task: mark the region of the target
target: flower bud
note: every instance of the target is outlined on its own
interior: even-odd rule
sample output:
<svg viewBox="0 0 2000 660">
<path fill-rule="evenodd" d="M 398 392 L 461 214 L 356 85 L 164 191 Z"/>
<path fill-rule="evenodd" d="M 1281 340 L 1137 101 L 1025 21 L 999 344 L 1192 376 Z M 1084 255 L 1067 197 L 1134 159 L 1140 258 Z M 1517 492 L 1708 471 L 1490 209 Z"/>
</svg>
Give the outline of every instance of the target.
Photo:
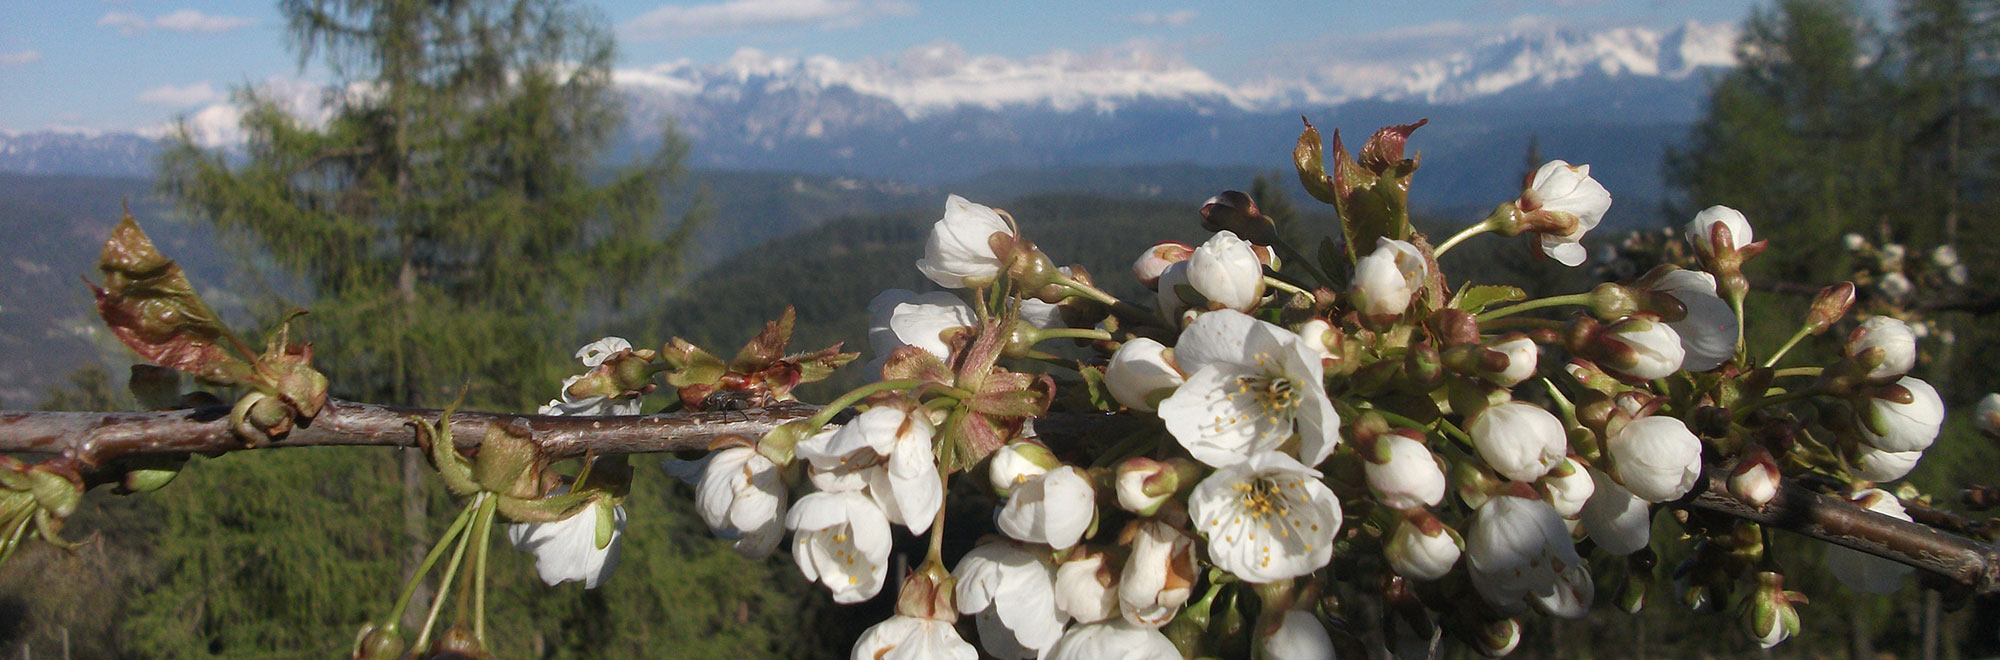
<svg viewBox="0 0 2000 660">
<path fill-rule="evenodd" d="M 1736 316 L 1730 305 L 1719 297 L 1715 277 L 1705 272 L 1677 269 L 1667 269 L 1648 278 L 1647 286 L 1654 291 L 1667 294 L 1679 301 L 1686 313 L 1680 320 L 1667 322 L 1679 337 L 1685 357 L 1681 367 L 1690 371 L 1710 371 L 1735 355 L 1739 330 Z"/>
<path fill-rule="evenodd" d="M 1752 593 L 1745 598 L 1739 611 L 1739 617 L 1750 636 L 1757 640 L 1762 648 L 1770 649 L 1798 632 L 1800 621 L 1792 602 L 1804 602 L 1805 598 L 1800 594 L 1783 590 L 1783 579 L 1780 574 L 1769 571 L 1760 571 L 1756 576 L 1758 585 Z"/>
<path fill-rule="evenodd" d="M 989 465 L 989 480 L 995 491 L 1003 496 L 1009 494 L 1015 486 L 1032 479 L 1039 478 L 1050 470 L 1060 466 L 1060 462 L 1046 447 L 1034 442 L 1018 441 L 1004 445 L 993 453 Z"/>
<path fill-rule="evenodd" d="M 1538 490 L 1559 515 L 1567 519 L 1578 515 L 1594 493 L 1594 483 L 1584 467 L 1574 459 L 1566 457 L 1537 482 Z"/>
<path fill-rule="evenodd" d="M 1914 292 L 1914 285 L 1901 271 L 1887 273 L 1877 283 L 1878 290 L 1887 298 L 1892 301 L 1901 301 Z"/>
<path fill-rule="evenodd" d="M 1190 596 L 1197 576 L 1193 554 L 1194 540 L 1181 531 L 1163 521 L 1137 521 L 1126 529 L 1120 540 L 1130 546 L 1131 552 L 1118 581 L 1118 593 L 1123 619 L 1135 624 L 1157 628 L 1171 620 Z"/>
<path fill-rule="evenodd" d="M 1330 637 L 1318 617 L 1309 612 L 1295 609 L 1284 613 L 1277 628 L 1263 642 L 1264 657 L 1273 660 L 1321 660 L 1334 657 L 1335 651 Z"/>
<path fill-rule="evenodd" d="M 1009 537 L 1029 543 L 1044 543 L 1057 550 L 1067 549 L 1077 543 L 1095 520 L 1095 491 L 1082 471 L 1072 466 L 1060 466 L 1041 476 L 1029 479 L 1015 487 L 996 518 L 997 527 Z"/>
<path fill-rule="evenodd" d="M 1161 276 L 1171 265 L 1188 260 L 1192 255 L 1194 247 L 1180 241 L 1164 241 L 1147 248 L 1133 264 L 1132 269 L 1135 277 L 1149 289 L 1158 290 L 1158 283 Z"/>
<path fill-rule="evenodd" d="M 1894 384 L 1878 388 L 1868 396 L 1859 411 L 1860 428 L 1864 442 L 1884 451 L 1899 452 L 1920 451 L 1929 447 L 1938 435 L 1944 416 L 1943 404 L 1935 389 L 1925 381 L 1905 376 Z"/>
<path fill-rule="evenodd" d="M 1132 457 L 1117 465 L 1115 493 L 1120 507 L 1143 516 L 1153 515 L 1180 487 L 1179 471 L 1169 464 L 1142 457 Z"/>
<path fill-rule="evenodd" d="M 1535 374 L 1540 351 L 1540 347 L 1528 337 L 1517 334 L 1510 334 L 1487 348 L 1500 354 L 1506 359 L 1506 366 L 1500 370 L 1483 374 L 1490 381 L 1503 387 L 1514 387 Z"/>
<path fill-rule="evenodd" d="M 1270 244 L 1275 237 L 1275 227 L 1271 219 L 1263 215 L 1254 200 L 1248 195 L 1239 191 L 1229 190 L 1210 198 L 1204 202 L 1199 211 L 1203 229 L 1214 232 L 1231 232 L 1257 244 Z"/>
<path fill-rule="evenodd" d="M 949 195 L 944 216 L 933 225 L 925 246 L 925 256 L 917 262 L 918 269 L 934 282 L 946 288 L 969 288 L 982 286 L 995 280 L 1005 267 L 1002 256 L 996 253 L 991 239 L 996 234 L 1014 237 L 1014 230 L 1001 215 L 989 207 L 971 202 L 957 195 Z"/>
<path fill-rule="evenodd" d="M 1479 627 L 1472 643 L 1474 650 L 1487 658 L 1498 658 L 1511 654 L 1521 641 L 1522 629 L 1517 619 L 1508 618 L 1484 624 Z"/>
<path fill-rule="evenodd" d="M 1246 313 L 1256 308 L 1261 302 L 1265 289 L 1262 266 L 1249 242 L 1243 240 L 1234 233 L 1226 230 L 1216 234 L 1195 250 L 1186 264 L 1186 276 L 1189 284 L 1211 303 Z"/>
<path fill-rule="evenodd" d="M 1586 470 L 1593 481 L 1593 493 L 1580 513 L 1584 532 L 1603 550 L 1614 555 L 1630 555 L 1645 549 L 1650 543 L 1651 518 L 1650 509 L 1645 501 L 1634 496 L 1604 472 L 1591 468 Z"/>
<path fill-rule="evenodd" d="M 1454 487 L 1460 499 L 1468 508 L 1477 509 L 1485 505 L 1498 491 L 1504 482 L 1500 478 L 1478 465 L 1478 461 L 1456 461 L 1452 467 L 1450 482 Z"/>
<path fill-rule="evenodd" d="M 1814 335 L 1821 334 L 1841 319 L 1851 310 L 1856 298 L 1856 288 L 1852 282 L 1843 282 L 1822 289 L 1816 296 L 1810 308 L 1807 320 L 1807 331 Z"/>
<path fill-rule="evenodd" d="M 1605 327 L 1597 343 L 1595 354 L 1600 364 L 1628 376 L 1642 380 L 1653 380 L 1666 377 L 1681 369 L 1686 356 L 1679 335 L 1666 323 L 1642 316 L 1628 318 Z"/>
<path fill-rule="evenodd" d="M 1459 534 L 1426 510 L 1414 509 L 1405 512 L 1403 521 L 1398 525 L 1384 548 L 1385 555 L 1391 567 L 1398 575 L 1421 580 L 1435 580 L 1447 574 L 1460 558 L 1464 541 Z"/>
<path fill-rule="evenodd" d="M 1782 474 L 1779 466 L 1768 450 L 1761 445 L 1753 444 L 1739 457 L 1728 479 L 1728 486 L 1730 493 L 1750 506 L 1761 509 L 1775 498 L 1782 481 Z"/>
<path fill-rule="evenodd" d="M 1735 251 L 1753 242 L 1754 238 L 1752 227 L 1742 213 L 1729 207 L 1716 205 L 1699 212 L 1686 226 L 1685 235 L 1698 254 L 1706 258 L 1716 254 Z M 1716 232 L 1717 225 L 1726 228 L 1726 232 Z"/>
<path fill-rule="evenodd" d="M 399 623 L 391 622 L 381 626 L 371 623 L 364 625 L 358 633 L 351 654 L 352 660 L 399 660 L 408 646 L 402 637 Z"/>
<path fill-rule="evenodd" d="M 1411 243 L 1387 238 L 1378 238 L 1374 251 L 1356 262 L 1350 290 L 1355 302 L 1354 308 L 1364 315 L 1380 317 L 1393 317 L 1401 315 L 1408 307 L 1413 297 L 1421 290 L 1428 280 L 1428 267 L 1421 252 Z"/>
<path fill-rule="evenodd" d="M 1173 361 L 1170 349 L 1154 340 L 1141 337 L 1125 342 L 1113 355 L 1104 373 L 1105 382 L 1114 399 L 1129 408 L 1139 411 L 1155 411 L 1157 402 L 1171 395 L 1184 381 L 1184 376 Z"/>
<path fill-rule="evenodd" d="M 1679 419 L 1663 416 L 1639 418 L 1627 424 L 1607 441 L 1607 451 L 1614 462 L 1612 475 L 1634 495 L 1649 502 L 1665 502 L 1678 499 L 1692 489 L 1701 476 L 1702 443 Z"/>
<path fill-rule="evenodd" d="M 1058 610 L 1075 619 L 1078 624 L 1088 624 L 1118 617 L 1119 605 L 1115 573 L 1105 553 L 1080 545 L 1077 551 L 1057 567 L 1054 585 L 1054 604 Z"/>
<path fill-rule="evenodd" d="M 1844 354 L 1866 368 L 1865 377 L 1870 380 L 1881 381 L 1906 375 L 1916 362 L 1916 337 L 1909 325 L 1898 319 L 1877 315 L 1866 320 L 1850 334 L 1844 348 Z"/>
<path fill-rule="evenodd" d="M 1867 247 L 1868 243 L 1867 239 L 1863 236 L 1857 233 L 1850 232 L 1843 236 L 1843 244 L 1846 249 L 1850 251 L 1859 251 Z"/>
<path fill-rule="evenodd" d="M 1397 509 L 1410 509 L 1436 505 L 1442 500 L 1446 485 L 1444 475 L 1436 460 L 1421 441 L 1398 433 L 1385 433 L 1376 437 L 1371 450 L 1365 453 L 1364 471 L 1371 490 L 1382 505 Z"/>
<path fill-rule="evenodd" d="M 1564 458 L 1567 450 L 1567 439 L 1561 423 L 1555 416 L 1536 406 L 1521 402 L 1508 402 L 1489 407 L 1473 419 L 1468 429 L 1481 459 L 1503 476 L 1515 481 L 1531 482 L 1543 475 Z"/>
<path fill-rule="evenodd" d="M 1865 443 L 1857 445 L 1851 460 L 1857 475 L 1872 482 L 1886 482 L 1902 478 L 1909 473 L 1923 456 L 1924 451 L 1891 452 L 1878 449 Z"/>
<path fill-rule="evenodd" d="M 1302 342 L 1314 356 L 1324 361 L 1338 358 L 1335 348 L 1343 341 L 1340 333 L 1334 331 L 1330 323 L 1324 319 L 1314 318 L 1302 324 L 1297 333 Z"/>
<path fill-rule="evenodd" d="M 1973 423 L 1976 430 L 1989 438 L 2000 439 L 2000 393 L 1992 393 L 1983 398 L 1978 404 L 1974 416 Z"/>
<path fill-rule="evenodd" d="M 1571 166 L 1563 160 L 1553 160 L 1541 166 L 1531 177 L 1517 204 L 1525 214 L 1524 228 L 1541 234 L 1542 251 L 1548 256 L 1567 266 L 1576 266 L 1584 261 L 1586 254 L 1580 242 L 1585 233 L 1596 227 L 1612 203 L 1611 195 L 1601 184 L 1589 176 L 1589 165 Z"/>
</svg>

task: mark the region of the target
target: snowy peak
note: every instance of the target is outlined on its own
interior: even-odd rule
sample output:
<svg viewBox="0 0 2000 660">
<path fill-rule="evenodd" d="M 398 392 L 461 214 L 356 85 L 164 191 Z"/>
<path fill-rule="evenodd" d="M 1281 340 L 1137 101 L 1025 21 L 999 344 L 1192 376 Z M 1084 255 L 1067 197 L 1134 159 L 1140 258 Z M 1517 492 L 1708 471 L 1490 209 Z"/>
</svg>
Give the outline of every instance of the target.
<svg viewBox="0 0 2000 660">
<path fill-rule="evenodd" d="M 1501 37 L 1483 42 L 1466 52 L 1414 66 L 1399 84 L 1370 95 L 1382 98 L 1456 104 L 1526 86 L 1548 88 L 1565 81 L 1594 76 L 1603 78 L 1640 77 L 1682 80 L 1704 68 L 1733 66 L 1734 27 L 1725 25 L 1707 25 L 1691 22 L 1666 31 L 1632 27 L 1589 33 L 1567 30 L 1554 30 Z"/>
</svg>

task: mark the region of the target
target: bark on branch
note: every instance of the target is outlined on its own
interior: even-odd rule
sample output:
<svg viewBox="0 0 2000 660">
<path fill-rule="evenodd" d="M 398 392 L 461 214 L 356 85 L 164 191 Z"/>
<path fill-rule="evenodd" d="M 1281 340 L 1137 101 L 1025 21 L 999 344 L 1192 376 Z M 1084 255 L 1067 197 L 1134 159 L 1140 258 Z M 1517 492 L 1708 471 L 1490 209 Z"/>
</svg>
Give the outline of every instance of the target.
<svg viewBox="0 0 2000 660">
<path fill-rule="evenodd" d="M 1963 595 L 2000 595 L 2000 550 L 1987 543 L 1874 513 L 1788 481 L 1773 502 L 1758 510 L 1729 495 L 1720 478 L 1710 477 L 1700 492 L 1683 501 L 1684 506 L 1744 519 L 1907 564 L 1933 575 L 1932 582 Z M 820 408 L 796 403 L 765 409 L 620 417 L 567 417 L 464 411 L 452 414 L 453 440 L 462 447 L 476 446 L 490 424 L 504 424 L 525 430 L 552 457 L 646 453 L 705 449 L 713 439 L 732 434 L 756 438 L 783 423 L 808 418 Z M 93 468 L 126 456 L 234 451 L 248 448 L 227 427 L 228 408 L 217 407 L 181 411 L 129 413 L 0 412 L 0 452 L 59 455 Z M 317 419 L 264 448 L 327 446 L 415 446 L 412 418 L 435 422 L 440 410 L 410 409 L 334 400 Z M 1036 423 L 1043 438 L 1082 437 L 1110 419 L 1105 415 L 1055 414 Z"/>
</svg>

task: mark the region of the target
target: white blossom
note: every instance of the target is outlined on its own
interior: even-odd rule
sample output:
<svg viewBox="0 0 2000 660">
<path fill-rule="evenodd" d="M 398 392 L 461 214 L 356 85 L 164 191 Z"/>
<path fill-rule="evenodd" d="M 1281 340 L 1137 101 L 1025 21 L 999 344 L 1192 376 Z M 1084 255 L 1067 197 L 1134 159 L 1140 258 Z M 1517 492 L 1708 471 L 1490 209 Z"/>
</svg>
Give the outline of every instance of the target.
<svg viewBox="0 0 2000 660">
<path fill-rule="evenodd" d="M 1864 320 L 1858 328 L 1851 333 L 1844 347 L 1845 355 L 1851 358 L 1878 360 L 1865 374 L 1868 379 L 1880 381 L 1903 376 L 1914 367 L 1917 355 L 1916 336 L 1911 327 L 1901 320 L 1886 316 L 1875 316 Z M 1865 356 L 1872 349 L 1879 351 Z"/>
<path fill-rule="evenodd" d="M 1942 400 L 1933 387 L 1922 379 L 1904 376 L 1893 385 L 1878 390 L 1867 398 L 1860 411 L 1862 440 L 1877 449 L 1896 452 L 1921 451 L 1927 449 L 1938 435 L 1945 413 Z M 1906 392 L 1909 402 L 1899 401 Z"/>
<path fill-rule="evenodd" d="M 1539 407 L 1523 402 L 1511 401 L 1491 406 L 1474 417 L 1468 429 L 1481 459 L 1503 476 L 1514 481 L 1531 482 L 1540 477 L 1562 460 L 1567 452 L 1567 438 L 1561 422 L 1553 415 Z"/>
<path fill-rule="evenodd" d="M 735 540 L 734 549 L 744 557 L 757 558 L 767 557 L 782 539 L 787 499 L 787 488 L 776 465 L 751 447 L 729 447 L 712 454 L 696 488 L 698 510 L 706 523 L 720 537 Z"/>
<path fill-rule="evenodd" d="M 1410 242 L 1379 237 L 1373 252 L 1355 262 L 1350 290 L 1363 314 L 1374 316 L 1400 315 L 1406 310 L 1415 295 L 1428 281 L 1429 269 L 1421 252 Z"/>
<path fill-rule="evenodd" d="M 977 649 L 962 639 L 952 623 L 928 618 L 895 615 L 865 631 L 856 644 L 850 657 L 854 660 L 979 660 Z"/>
<path fill-rule="evenodd" d="M 1056 568 L 1054 600 L 1057 608 L 1081 625 L 1119 617 L 1119 601 L 1115 577 L 1108 566 L 1106 554 L 1100 552 L 1085 552 L 1074 555 Z"/>
<path fill-rule="evenodd" d="M 1130 551 L 1117 585 L 1120 610 L 1124 620 L 1134 624 L 1158 628 L 1173 619 L 1190 596 L 1196 577 L 1196 570 L 1192 553 L 1194 542 L 1182 531 L 1167 523 L 1148 519 L 1128 529 Z"/>
<path fill-rule="evenodd" d="M 961 614 L 974 614 L 981 643 L 991 655 L 1004 658 L 1034 658 L 1052 647 L 1061 635 L 1069 617 L 1056 607 L 1054 587 L 1055 570 L 1046 557 L 1008 542 L 987 542 L 976 547 L 962 558 L 954 570 L 956 605 Z"/>
<path fill-rule="evenodd" d="M 982 285 L 996 279 L 1005 267 L 991 245 L 990 239 L 994 233 L 1013 235 L 1013 230 L 999 214 L 989 207 L 971 202 L 957 195 L 950 195 L 947 201 L 944 216 L 934 224 L 926 242 L 924 257 L 917 262 L 917 268 L 932 281 L 945 288 L 956 289 Z"/>
<path fill-rule="evenodd" d="M 1095 513 L 1095 494 L 1088 477 L 1075 467 L 1065 465 L 1024 481 L 1015 487 L 997 515 L 997 524 L 1000 530 L 1011 538 L 1032 543 L 1045 543 L 1058 550 L 1066 549 L 1076 544 L 1090 525 Z"/>
<path fill-rule="evenodd" d="M 1848 588 L 1869 593 L 1884 594 L 1892 593 L 1900 589 L 1914 569 L 1899 562 L 1828 544 L 1824 557 L 1827 572 L 1833 575 Z M 1879 489 L 1865 489 L 1848 496 L 1851 503 L 1871 511 L 1907 522 L 1913 520 L 1895 495 Z"/>
<path fill-rule="evenodd" d="M 1665 416 L 1653 416 L 1630 421 L 1607 441 L 1606 450 L 1614 462 L 1612 474 L 1632 494 L 1649 502 L 1663 502 L 1675 500 L 1686 494 L 1700 478 L 1702 443 L 1679 419 Z"/>
<path fill-rule="evenodd" d="M 1594 492 L 1594 483 L 1581 464 L 1572 459 L 1566 457 L 1539 481 L 1546 500 L 1565 520 L 1574 517 L 1581 511 Z"/>
<path fill-rule="evenodd" d="M 1718 297 L 1715 276 L 1705 272 L 1675 268 L 1652 282 L 1649 288 L 1670 295 L 1681 302 L 1687 313 L 1682 320 L 1668 323 L 1678 336 L 1684 355 L 1680 368 L 1692 371 L 1710 371 L 1735 355 L 1739 327 L 1734 312 L 1728 303 Z"/>
<path fill-rule="evenodd" d="M 1563 521 L 1553 508 L 1541 500 L 1504 495 L 1493 498 L 1477 512 L 1467 537 L 1464 557 L 1475 589 L 1493 605 L 1516 611 L 1531 599 L 1558 597 L 1559 577 L 1582 563 Z"/>
<path fill-rule="evenodd" d="M 1324 390 L 1322 363 L 1297 336 L 1284 329 L 1229 309 L 1202 314 L 1182 332 L 1174 352 L 1176 361 L 1189 376 L 1173 395 L 1161 402 L 1159 414 L 1169 431 L 1196 459 L 1216 468 L 1242 462 L 1252 455 L 1277 449 L 1296 433 L 1300 438 L 1300 460 L 1310 467 L 1325 459 L 1339 442 L 1339 418 Z"/>
<path fill-rule="evenodd" d="M 612 573 L 618 563 L 627 516 L 622 506 L 609 505 L 599 500 L 593 500 L 569 517 L 555 522 L 508 524 L 507 537 L 517 550 L 535 554 L 537 573 L 544 583 L 551 586 L 570 581 L 584 581 L 586 589 L 595 589 Z M 609 542 L 600 547 L 597 542 L 603 517 L 602 508 L 610 506 L 612 527 L 609 536 Z"/>
<path fill-rule="evenodd" d="M 896 289 L 878 295 L 876 300 L 882 302 L 888 310 L 884 320 L 870 330 L 870 345 L 878 356 L 886 356 L 896 348 L 905 345 L 916 346 L 942 359 L 949 359 L 950 348 L 942 337 L 942 333 L 953 328 L 977 326 L 979 322 L 973 309 L 951 292 L 935 292 L 905 297 L 895 295 Z M 874 306 L 871 302 L 871 317 Z"/>
<path fill-rule="evenodd" d="M 1990 393 L 1978 403 L 1975 411 L 1973 423 L 1976 430 L 1990 437 L 2000 437 L 2000 393 Z"/>
<path fill-rule="evenodd" d="M 1562 235 L 1545 233 L 1540 237 L 1544 253 L 1567 266 L 1580 265 L 1587 255 L 1580 242 L 1584 234 L 1596 227 L 1612 203 L 1611 195 L 1601 184 L 1589 176 L 1589 165 L 1571 166 L 1563 160 L 1553 160 L 1540 167 L 1531 178 L 1528 190 L 1524 192 L 1523 199 L 1537 202 L 1540 210 L 1570 214 L 1578 220 L 1574 230 Z"/>
<path fill-rule="evenodd" d="M 1899 271 L 1886 273 L 1878 282 L 1877 286 L 1884 296 L 1892 300 L 1902 300 L 1914 292 L 1914 286 L 1907 276 Z"/>
<path fill-rule="evenodd" d="M 1159 280 L 1166 270 L 1174 264 L 1186 261 L 1191 255 L 1194 248 L 1184 243 L 1176 241 L 1165 241 L 1147 248 L 1134 263 L 1132 267 L 1135 278 L 1151 289 L 1157 289 Z"/>
<path fill-rule="evenodd" d="M 1499 372 L 1485 374 L 1488 380 L 1505 387 L 1511 387 L 1519 384 L 1535 374 L 1539 357 L 1540 348 L 1534 341 L 1524 336 L 1515 336 L 1496 343 L 1486 348 L 1500 353 L 1508 359 L 1507 366 Z"/>
<path fill-rule="evenodd" d="M 1300 610 L 1289 610 L 1281 617 L 1279 627 L 1266 639 L 1263 646 L 1264 657 L 1273 660 L 1331 660 L 1336 656 L 1333 644 L 1324 626 L 1317 617 L 1309 612 Z"/>
<path fill-rule="evenodd" d="M 1365 477 L 1378 502 L 1390 508 L 1407 509 L 1436 505 L 1442 500 L 1446 487 L 1445 477 L 1431 453 L 1421 442 L 1396 433 L 1386 433 L 1378 436 L 1373 456 L 1366 456 L 1363 465 Z"/>
<path fill-rule="evenodd" d="M 574 355 L 586 368 L 594 368 L 599 366 L 610 356 L 620 351 L 630 350 L 632 346 L 628 340 L 613 336 L 607 336 L 580 348 Z"/>
<path fill-rule="evenodd" d="M 879 592 L 884 583 L 891 546 L 890 523 L 877 503 L 859 491 L 822 491 L 809 494 L 796 501 L 787 515 L 786 526 L 793 531 L 793 555 L 804 576 L 827 587 L 837 603 L 854 603 L 870 599 Z"/>
<path fill-rule="evenodd" d="M 1326 565 L 1332 557 L 1332 542 L 1343 521 L 1339 501 L 1315 471 L 1282 453 L 1266 452 L 1218 470 L 1195 486 L 1189 497 L 1189 513 L 1195 528 L 1208 537 L 1209 562 L 1247 582 L 1267 583 L 1303 575 Z"/>
<path fill-rule="evenodd" d="M 1732 208 L 1718 205 L 1705 209 L 1697 214 L 1686 226 L 1686 236 L 1698 252 L 1705 254 L 1710 253 L 1711 245 L 1712 227 L 1718 224 L 1724 225 L 1730 230 L 1731 238 L 1730 242 L 1719 247 L 1728 250 L 1733 250 L 1754 242 L 1753 228 L 1742 213 Z"/>
<path fill-rule="evenodd" d="M 988 465 L 990 482 L 996 492 L 1006 496 L 1017 485 L 1046 474 L 1050 469 L 1061 464 L 1044 446 L 1032 442 L 1018 441 L 1006 444 L 992 454 Z"/>
<path fill-rule="evenodd" d="M 1261 301 L 1265 288 L 1261 264 L 1250 243 L 1239 238 L 1232 232 L 1225 230 L 1217 233 L 1202 245 L 1196 248 L 1187 262 L 1186 276 L 1190 285 L 1208 301 L 1230 309 L 1246 312 L 1256 308 Z"/>
<path fill-rule="evenodd" d="M 1902 478 L 1910 472 L 1924 455 L 1923 451 L 1892 452 L 1884 451 L 1864 443 L 1857 445 L 1853 461 L 1856 472 L 1863 478 L 1877 482 L 1885 482 Z"/>
<path fill-rule="evenodd" d="M 1113 355 L 1104 372 L 1104 382 L 1116 401 L 1136 411 L 1154 411 L 1153 402 L 1168 395 L 1185 381 L 1184 376 L 1174 363 L 1165 346 L 1150 338 L 1136 338 L 1123 343 Z"/>
<path fill-rule="evenodd" d="M 1153 626 L 1142 625 L 1115 618 L 1103 622 L 1076 626 L 1070 629 L 1049 653 L 1046 660 L 1176 660 L 1182 657 L 1177 647 Z"/>
<path fill-rule="evenodd" d="M 1580 513 L 1583 530 L 1602 550 L 1615 555 L 1628 555 L 1647 547 L 1650 542 L 1651 517 L 1647 502 L 1633 495 L 1604 472 L 1592 468 L 1587 470 L 1594 484 L 1593 494 Z"/>
<path fill-rule="evenodd" d="M 892 523 L 904 525 L 918 535 L 928 529 L 943 501 L 943 490 L 932 447 L 935 431 L 926 416 L 894 406 L 883 405 L 870 408 L 821 441 L 818 436 L 799 442 L 793 450 L 811 463 L 823 474 L 838 474 L 842 468 L 863 467 L 858 476 Z M 847 488 L 853 483 L 849 481 L 833 488 Z M 866 470 L 877 465 L 880 470 Z"/>
<path fill-rule="evenodd" d="M 1421 580 L 1434 580 L 1444 576 L 1460 559 L 1462 551 L 1461 540 L 1433 516 L 1427 513 L 1419 520 L 1407 520 L 1398 526 L 1383 550 L 1392 568 L 1398 575 Z"/>
<path fill-rule="evenodd" d="M 1606 337 L 1630 349 L 1629 355 L 1620 355 L 1618 362 L 1603 365 L 1626 375 L 1643 380 L 1653 380 L 1667 377 L 1680 370 L 1686 359 L 1681 337 L 1669 324 L 1648 318 L 1633 317 L 1613 324 L 1606 329 Z"/>
</svg>

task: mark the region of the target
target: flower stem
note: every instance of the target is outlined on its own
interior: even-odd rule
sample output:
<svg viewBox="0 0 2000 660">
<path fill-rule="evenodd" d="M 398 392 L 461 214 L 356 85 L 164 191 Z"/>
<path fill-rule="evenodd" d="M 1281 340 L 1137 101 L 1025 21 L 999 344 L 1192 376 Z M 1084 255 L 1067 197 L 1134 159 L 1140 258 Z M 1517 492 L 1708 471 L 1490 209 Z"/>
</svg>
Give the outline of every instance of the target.
<svg viewBox="0 0 2000 660">
<path fill-rule="evenodd" d="M 497 506 L 497 498 L 488 497 L 482 504 L 477 515 L 477 531 L 472 535 L 478 539 L 474 557 L 474 637 L 483 646 L 488 644 L 485 634 L 485 600 L 487 581 L 487 563 L 490 552 L 492 528 Z"/>
<path fill-rule="evenodd" d="M 429 552 L 412 575 L 386 621 L 393 622 L 400 620 L 418 586 L 428 574 L 449 543 L 465 528 L 478 507 L 477 500 L 468 503 Z"/>
<path fill-rule="evenodd" d="M 1300 287 L 1291 284 L 1270 276 L 1265 276 L 1263 279 L 1267 286 L 1298 295 L 1303 295 L 1308 297 L 1312 297 L 1312 293 Z"/>
<path fill-rule="evenodd" d="M 1490 218 L 1470 226 L 1448 239 L 1433 250 L 1433 258 L 1441 258 L 1448 251 L 1460 243 L 1474 236 L 1498 229 Z"/>
<path fill-rule="evenodd" d="M 861 386 L 844 394 L 825 407 L 806 421 L 805 427 L 810 430 L 816 430 L 824 426 L 837 414 L 867 397 L 881 391 L 913 389 L 922 385 L 922 381 L 914 379 L 901 379 L 880 381 Z"/>
<path fill-rule="evenodd" d="M 1093 328 L 1053 328 L 1036 330 L 1034 335 L 1037 342 L 1061 338 L 1096 340 L 1108 340 L 1113 337 L 1109 332 Z"/>
<path fill-rule="evenodd" d="M 460 534 L 452 556 L 447 564 L 446 570 L 439 583 L 439 592 L 435 596 L 430 610 L 422 626 L 418 637 L 412 648 L 423 649 L 427 647 L 436 622 L 459 569 L 470 541 L 471 534 Z M 494 496 L 490 493 L 480 493 L 475 499 L 476 504 L 483 508 L 486 500 Z"/>
<path fill-rule="evenodd" d="M 1160 320 L 1148 310 L 1130 304 L 1092 285 L 1080 282 L 1066 276 L 1058 276 L 1056 283 L 1073 293 L 1106 305 L 1123 320 L 1141 325 L 1163 327 Z"/>
<path fill-rule="evenodd" d="M 936 513 L 932 524 L 927 557 L 927 563 L 942 566 L 941 553 L 946 511 L 947 507 L 940 505 Z M 948 494 L 949 486 L 949 473 L 941 469 L 939 475 L 941 491 Z"/>
<path fill-rule="evenodd" d="M 1802 326 L 1796 333 L 1761 365 L 1767 368 L 1772 367 L 1781 360 L 1784 356 L 1810 333 L 1811 326 Z M 1739 317 L 1739 333 L 1741 332 L 1741 322 Z M 1739 343 L 1741 338 L 1739 334 Z"/>
<path fill-rule="evenodd" d="M 1497 309 L 1485 311 L 1479 314 L 1474 318 L 1482 322 L 1501 318 L 1522 312 L 1551 307 L 1567 305 L 1590 305 L 1592 296 L 1589 292 L 1554 296 L 1526 301 Z"/>
<path fill-rule="evenodd" d="M 1544 328 L 1560 330 L 1566 327 L 1566 323 L 1554 319 L 1534 318 L 1507 318 L 1481 324 L 1481 332 L 1493 332 L 1521 328 Z"/>
<path fill-rule="evenodd" d="M 1808 376 L 1817 377 L 1821 375 L 1824 370 L 1824 367 L 1810 366 L 1805 367 L 1797 367 L 1775 370 L 1772 374 L 1774 378 Z"/>
</svg>

